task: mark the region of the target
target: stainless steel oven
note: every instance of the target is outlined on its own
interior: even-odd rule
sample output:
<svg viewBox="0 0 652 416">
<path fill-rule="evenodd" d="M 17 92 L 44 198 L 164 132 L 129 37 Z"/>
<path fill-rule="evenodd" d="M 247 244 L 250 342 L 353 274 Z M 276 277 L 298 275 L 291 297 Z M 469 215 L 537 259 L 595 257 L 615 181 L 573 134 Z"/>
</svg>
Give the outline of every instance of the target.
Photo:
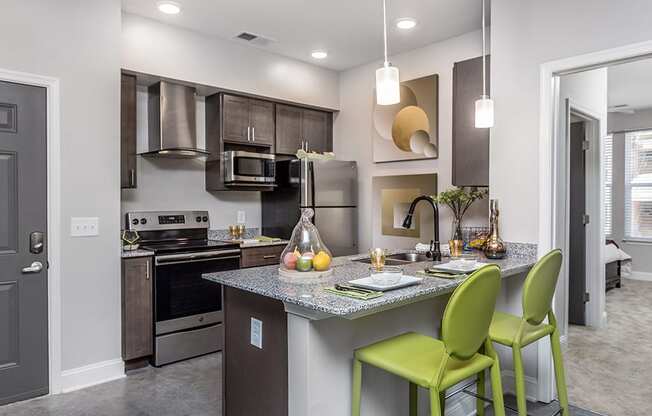
<svg viewBox="0 0 652 416">
<path fill-rule="evenodd" d="M 141 247 L 154 252 L 154 321 L 151 326 L 155 336 L 153 364 L 158 366 L 223 349 L 222 286 L 203 278 L 203 274 L 240 268 L 240 249 L 238 244 L 208 240 L 209 217 L 206 211 L 166 211 L 162 212 L 132 212 L 127 214 L 127 228 L 139 232 Z"/>
<path fill-rule="evenodd" d="M 222 331 L 223 316 L 221 286 L 202 278 L 203 274 L 239 268 L 240 258 L 240 249 L 232 249 L 189 253 L 159 255 L 155 256 L 155 343 L 155 365 L 160 365 L 213 351 L 221 350 L 223 346 Z"/>
<path fill-rule="evenodd" d="M 240 151 L 227 151 L 223 153 L 224 177 L 224 181 L 226 185 L 253 185 L 251 184 L 273 186 L 275 182 L 275 155 L 271 154 Z"/>
</svg>

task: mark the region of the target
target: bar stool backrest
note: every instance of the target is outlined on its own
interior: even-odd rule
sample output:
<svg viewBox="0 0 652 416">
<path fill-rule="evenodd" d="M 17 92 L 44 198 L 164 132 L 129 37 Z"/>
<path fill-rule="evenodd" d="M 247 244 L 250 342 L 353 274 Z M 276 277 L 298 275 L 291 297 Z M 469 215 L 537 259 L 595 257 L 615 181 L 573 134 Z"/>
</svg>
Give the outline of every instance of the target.
<svg viewBox="0 0 652 416">
<path fill-rule="evenodd" d="M 544 256 L 536 263 L 527 275 L 524 285 L 522 302 L 523 314 L 524 319 L 531 325 L 537 325 L 541 323 L 550 311 L 555 290 L 562 262 L 562 251 L 556 248 Z"/>
<path fill-rule="evenodd" d="M 488 331 L 494 312 L 496 301 L 500 288 L 501 281 L 500 268 L 495 265 L 487 265 L 477 270 L 458 286 L 451 296 L 445 309 L 442 321 L 442 339 L 450 356 L 462 360 L 466 360 L 472 357 L 480 348 L 488 336 Z"/>
</svg>

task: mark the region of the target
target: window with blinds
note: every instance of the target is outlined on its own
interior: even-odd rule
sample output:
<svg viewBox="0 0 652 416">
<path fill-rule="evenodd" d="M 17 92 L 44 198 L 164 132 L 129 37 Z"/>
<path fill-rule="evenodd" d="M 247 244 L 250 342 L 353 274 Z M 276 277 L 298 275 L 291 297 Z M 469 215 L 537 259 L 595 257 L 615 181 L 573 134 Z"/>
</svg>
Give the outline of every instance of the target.
<svg viewBox="0 0 652 416">
<path fill-rule="evenodd" d="M 612 236 L 613 200 L 613 135 L 607 135 L 603 141 L 603 146 L 604 187 L 605 185 L 603 206 L 604 210 L 604 232 L 606 236 Z"/>
<path fill-rule="evenodd" d="M 644 241 L 652 241 L 652 130 L 626 133 L 625 164 L 625 230 L 624 234 L 625 239 Z"/>
</svg>

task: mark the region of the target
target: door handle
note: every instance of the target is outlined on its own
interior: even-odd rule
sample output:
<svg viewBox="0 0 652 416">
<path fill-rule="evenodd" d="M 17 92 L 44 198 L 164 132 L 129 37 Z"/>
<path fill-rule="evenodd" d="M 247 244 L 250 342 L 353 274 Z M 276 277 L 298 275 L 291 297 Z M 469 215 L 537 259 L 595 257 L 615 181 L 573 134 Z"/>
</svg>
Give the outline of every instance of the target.
<svg viewBox="0 0 652 416">
<path fill-rule="evenodd" d="M 41 262 L 37 261 L 35 261 L 28 267 L 22 268 L 22 273 L 26 274 L 31 273 L 36 273 L 40 272 L 43 268 L 43 266 Z"/>
</svg>

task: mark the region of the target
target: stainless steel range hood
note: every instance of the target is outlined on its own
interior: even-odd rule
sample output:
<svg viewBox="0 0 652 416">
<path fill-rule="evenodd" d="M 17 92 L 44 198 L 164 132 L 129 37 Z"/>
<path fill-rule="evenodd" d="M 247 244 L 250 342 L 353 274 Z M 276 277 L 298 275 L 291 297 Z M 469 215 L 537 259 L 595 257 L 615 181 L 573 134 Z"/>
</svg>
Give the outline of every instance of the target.
<svg viewBox="0 0 652 416">
<path fill-rule="evenodd" d="M 148 151 L 140 154 L 149 157 L 184 158 L 198 158 L 208 156 L 209 152 L 197 147 L 196 126 L 195 89 L 190 87 L 165 81 L 161 81 L 148 88 Z"/>
</svg>

